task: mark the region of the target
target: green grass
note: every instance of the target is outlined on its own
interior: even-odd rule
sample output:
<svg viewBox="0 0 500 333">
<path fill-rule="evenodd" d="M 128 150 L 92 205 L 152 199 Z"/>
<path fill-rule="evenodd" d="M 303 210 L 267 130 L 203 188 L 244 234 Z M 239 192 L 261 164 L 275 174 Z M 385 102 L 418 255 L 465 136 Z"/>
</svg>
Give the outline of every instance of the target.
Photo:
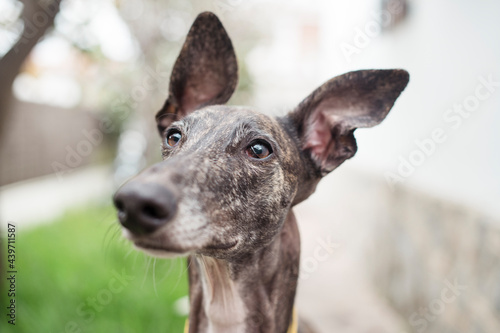
<svg viewBox="0 0 500 333">
<path fill-rule="evenodd" d="M 153 268 L 154 260 L 131 248 L 130 244 L 124 241 L 117 226 L 114 209 L 107 207 L 89 207 L 71 211 L 55 221 L 26 231 L 18 231 L 16 237 L 17 288 L 16 295 L 17 313 L 16 326 L 8 325 L 4 309 L 0 326 L 1 332 L 163 332 L 182 332 L 185 318 L 176 312 L 174 302 L 187 294 L 187 282 L 185 261 L 179 258 L 173 261 L 157 259 Z M 119 280 L 115 276 L 124 274 L 131 279 Z M 2 304 L 8 304 L 3 292 Z"/>
</svg>

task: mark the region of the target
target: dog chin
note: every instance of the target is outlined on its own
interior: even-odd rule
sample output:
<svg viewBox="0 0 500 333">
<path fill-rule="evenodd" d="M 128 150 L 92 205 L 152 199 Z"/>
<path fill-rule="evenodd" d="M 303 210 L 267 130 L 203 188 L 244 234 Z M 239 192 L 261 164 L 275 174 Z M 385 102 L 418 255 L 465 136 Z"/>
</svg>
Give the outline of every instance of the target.
<svg viewBox="0 0 500 333">
<path fill-rule="evenodd" d="M 184 257 L 188 255 L 188 253 L 172 252 L 171 252 L 164 250 L 150 249 L 142 247 L 135 245 L 136 248 L 142 251 L 151 256 L 159 258 L 171 259 L 175 258 Z"/>
<path fill-rule="evenodd" d="M 146 241 L 137 239 L 131 232 L 123 228 L 123 236 L 131 242 L 132 242 L 135 248 L 146 253 L 151 256 L 161 258 L 173 258 L 184 257 L 189 255 L 189 251 L 185 251 L 180 249 L 170 249 L 161 247 L 156 244 L 151 243 Z"/>
</svg>

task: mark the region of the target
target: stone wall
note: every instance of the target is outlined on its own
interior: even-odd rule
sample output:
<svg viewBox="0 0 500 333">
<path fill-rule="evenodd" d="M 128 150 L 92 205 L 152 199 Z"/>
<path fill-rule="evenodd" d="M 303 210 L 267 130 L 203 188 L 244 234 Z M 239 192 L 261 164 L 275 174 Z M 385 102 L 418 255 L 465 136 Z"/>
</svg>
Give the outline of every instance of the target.
<svg viewBox="0 0 500 333">
<path fill-rule="evenodd" d="M 371 263 L 369 270 L 375 286 L 379 293 L 386 298 L 406 324 L 408 332 L 448 333 L 500 333 L 500 233 L 498 221 L 466 208 L 431 198 L 405 188 L 399 187 L 394 192 L 386 191 L 387 218 L 379 220 L 373 229 L 373 241 L 367 250 L 367 264 Z"/>
</svg>

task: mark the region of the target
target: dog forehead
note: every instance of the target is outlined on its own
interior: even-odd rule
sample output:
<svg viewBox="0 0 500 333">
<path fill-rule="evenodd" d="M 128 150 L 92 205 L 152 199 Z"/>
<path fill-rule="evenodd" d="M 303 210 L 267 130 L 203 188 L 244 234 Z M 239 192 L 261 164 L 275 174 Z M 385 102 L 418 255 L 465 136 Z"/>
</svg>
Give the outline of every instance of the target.
<svg viewBox="0 0 500 333">
<path fill-rule="evenodd" d="M 256 130 L 265 134 L 275 136 L 282 131 L 277 121 L 273 118 L 248 107 L 217 105 L 215 106 L 208 106 L 198 110 L 183 119 L 182 123 L 191 129 L 197 131 L 204 130 L 217 131 L 220 136 L 225 132 L 228 134 L 234 133 L 235 129 L 247 130 L 248 131 Z"/>
</svg>

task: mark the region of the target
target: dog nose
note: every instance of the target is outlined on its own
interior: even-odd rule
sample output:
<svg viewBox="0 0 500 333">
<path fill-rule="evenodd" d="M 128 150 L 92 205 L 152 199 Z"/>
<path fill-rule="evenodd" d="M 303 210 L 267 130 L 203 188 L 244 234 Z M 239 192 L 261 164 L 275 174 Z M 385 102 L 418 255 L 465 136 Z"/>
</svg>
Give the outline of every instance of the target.
<svg viewBox="0 0 500 333">
<path fill-rule="evenodd" d="M 172 192 L 165 187 L 154 183 L 144 183 L 136 181 L 130 181 L 117 191 L 113 199 L 114 204 L 118 211 L 118 217 L 121 224 L 135 234 L 141 235 L 151 233 L 158 229 L 172 219 L 176 211 L 176 199 Z"/>
</svg>

